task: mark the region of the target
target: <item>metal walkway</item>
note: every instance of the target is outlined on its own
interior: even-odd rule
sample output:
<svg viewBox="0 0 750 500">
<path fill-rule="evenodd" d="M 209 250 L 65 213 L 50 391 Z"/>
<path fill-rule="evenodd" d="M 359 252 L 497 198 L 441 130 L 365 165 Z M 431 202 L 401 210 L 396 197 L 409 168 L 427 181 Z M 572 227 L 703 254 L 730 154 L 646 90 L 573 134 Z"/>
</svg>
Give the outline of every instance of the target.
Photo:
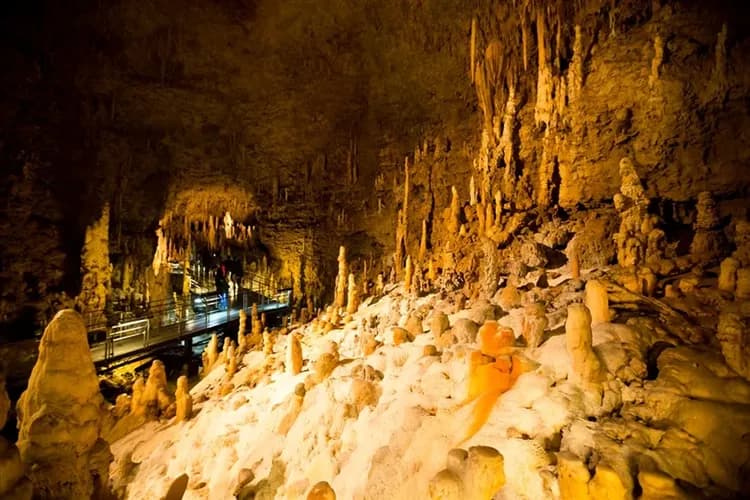
<svg viewBox="0 0 750 500">
<path fill-rule="evenodd" d="M 237 295 L 228 298 L 227 303 L 222 303 L 218 297 L 212 297 L 208 300 L 196 299 L 196 304 L 181 301 L 177 303 L 171 300 L 161 304 L 156 304 L 132 318 L 110 325 L 103 322 L 102 315 L 90 314 L 86 325 L 90 333 L 98 332 L 103 339 L 91 344 L 92 357 L 97 368 L 109 368 L 120 363 L 144 357 L 155 351 L 186 340 L 189 347 L 194 337 L 219 328 L 239 319 L 240 310 L 244 309 L 248 316 L 247 330 L 250 330 L 250 312 L 253 304 L 257 305 L 258 313 L 274 314 L 284 314 L 289 307 L 290 291 L 285 290 L 268 297 L 249 290 L 241 290 Z"/>
</svg>

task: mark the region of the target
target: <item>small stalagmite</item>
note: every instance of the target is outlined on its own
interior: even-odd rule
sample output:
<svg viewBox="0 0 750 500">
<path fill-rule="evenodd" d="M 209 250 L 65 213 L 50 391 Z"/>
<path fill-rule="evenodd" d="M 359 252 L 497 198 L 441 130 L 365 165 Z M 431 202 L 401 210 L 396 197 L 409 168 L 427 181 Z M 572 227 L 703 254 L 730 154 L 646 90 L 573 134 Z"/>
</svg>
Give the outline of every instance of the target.
<svg viewBox="0 0 750 500">
<path fill-rule="evenodd" d="M 522 335 L 526 341 L 527 347 L 536 348 L 542 343 L 544 332 L 548 325 L 548 320 L 545 312 L 545 308 L 544 304 L 538 302 L 525 307 L 522 323 Z"/>
<path fill-rule="evenodd" d="M 202 375 L 204 376 L 208 374 L 215 365 L 218 359 L 219 354 L 218 351 L 218 338 L 216 334 L 212 334 L 212 335 L 203 354 L 202 358 L 203 362 L 203 368 Z"/>
<path fill-rule="evenodd" d="M 735 298 L 743 300 L 750 299 L 750 267 L 745 267 L 737 270 L 737 278 L 736 283 Z"/>
<path fill-rule="evenodd" d="M 460 225 L 460 216 L 461 210 L 458 192 L 455 186 L 452 186 L 451 191 L 451 200 L 449 216 L 448 223 L 448 229 L 451 235 L 455 235 L 459 233 Z"/>
<path fill-rule="evenodd" d="M 189 391 L 188 380 L 187 376 L 183 375 L 177 379 L 177 383 L 175 395 L 176 403 L 176 421 L 178 422 L 190 419 L 192 416 L 192 407 L 193 401 Z"/>
<path fill-rule="evenodd" d="M 88 343 L 86 327 L 80 315 L 72 310 L 64 310 L 57 313 L 45 330 L 39 345 L 39 354 L 29 379 L 28 386 L 17 403 L 18 423 L 18 446 L 23 463 L 31 466 L 30 477 L 37 498 L 82 499 L 104 494 L 100 491 L 106 481 L 112 456 L 108 444 L 101 436 L 103 418 L 106 411 L 104 399 L 99 391 L 99 384 Z"/>
<path fill-rule="evenodd" d="M 584 303 L 590 312 L 592 320 L 592 324 L 597 324 L 610 322 L 612 318 L 611 312 L 609 308 L 608 294 L 606 285 L 600 281 L 596 280 L 591 280 L 586 283 L 585 290 Z"/>
<path fill-rule="evenodd" d="M 247 318 L 247 314 L 243 308 L 239 312 L 239 324 L 237 340 L 238 350 L 239 354 L 244 354 L 247 350 L 247 341 L 245 333 L 246 331 Z"/>
<path fill-rule="evenodd" d="M 430 482 L 428 486 L 430 500 L 461 500 L 465 499 L 480 500 L 490 500 L 505 484 L 504 457 L 494 448 L 486 446 L 474 446 L 469 449 L 468 453 L 464 450 L 459 449 L 451 451 L 448 458 L 448 467 L 437 474 Z"/>
<path fill-rule="evenodd" d="M 4 499 L 25 500 L 30 500 L 32 497 L 32 484 L 25 475 L 25 466 L 21 460 L 18 448 L 0 436 L 0 498 Z M 2 372 L 0 372 L 0 431 L 5 425 L 11 402 L 5 388 L 5 381 Z"/>
<path fill-rule="evenodd" d="M 573 304 L 568 307 L 568 312 L 565 327 L 567 350 L 572 362 L 572 379 L 578 382 L 601 382 L 604 377 L 604 372 L 601 364 L 592 347 L 591 314 L 586 306 L 582 304 Z"/>
<path fill-rule="evenodd" d="M 301 345 L 297 335 L 298 334 L 292 333 L 288 335 L 288 340 L 286 356 L 286 366 L 287 372 L 293 375 L 301 373 L 303 361 Z"/>
</svg>

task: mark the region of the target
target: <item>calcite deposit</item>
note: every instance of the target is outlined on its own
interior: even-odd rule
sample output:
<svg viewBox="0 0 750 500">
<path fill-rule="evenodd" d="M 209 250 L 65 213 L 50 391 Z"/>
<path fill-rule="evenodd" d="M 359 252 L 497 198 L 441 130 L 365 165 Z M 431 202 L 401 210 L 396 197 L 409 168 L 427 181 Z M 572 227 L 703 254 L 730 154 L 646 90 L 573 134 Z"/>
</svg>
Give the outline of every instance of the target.
<svg viewBox="0 0 750 500">
<path fill-rule="evenodd" d="M 103 494 L 107 490 L 109 464 L 112 459 L 108 443 L 101 438 L 102 423 L 106 409 L 104 400 L 99 391 L 98 381 L 87 342 L 86 328 L 80 315 L 73 310 L 63 310 L 58 313 L 44 331 L 39 347 L 39 356 L 30 376 L 28 386 L 17 403 L 19 436 L 17 443 L 23 463 L 29 467 L 29 476 L 33 484 L 35 497 L 80 499 Z"/>
</svg>

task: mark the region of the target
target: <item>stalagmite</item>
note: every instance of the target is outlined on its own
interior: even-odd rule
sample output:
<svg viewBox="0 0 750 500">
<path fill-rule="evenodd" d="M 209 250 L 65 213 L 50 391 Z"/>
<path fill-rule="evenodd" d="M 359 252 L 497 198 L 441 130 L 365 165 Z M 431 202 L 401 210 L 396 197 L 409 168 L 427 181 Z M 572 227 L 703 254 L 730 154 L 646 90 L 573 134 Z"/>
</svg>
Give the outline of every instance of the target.
<svg viewBox="0 0 750 500">
<path fill-rule="evenodd" d="M 176 404 L 176 421 L 179 422 L 190 419 L 192 415 L 192 396 L 190 395 L 187 376 L 183 375 L 179 377 L 178 376 L 175 396 Z"/>
<path fill-rule="evenodd" d="M 474 446 L 469 449 L 468 454 L 465 450 L 457 449 L 449 452 L 447 468 L 441 471 L 433 477 L 428 486 L 429 499 L 434 500 L 461 500 L 465 499 L 480 500 L 490 500 L 497 494 L 504 485 L 506 480 L 503 456 L 496 449 L 485 446 Z"/>
<path fill-rule="evenodd" d="M 744 267 L 737 270 L 737 275 L 735 295 L 736 299 L 745 300 L 750 299 L 750 267 Z"/>
<path fill-rule="evenodd" d="M 346 248 L 342 245 L 339 249 L 338 262 L 338 272 L 335 285 L 335 296 L 334 305 L 339 308 L 343 309 L 346 305 L 347 294 L 348 266 L 346 258 Z"/>
<path fill-rule="evenodd" d="M 733 293 L 735 291 L 737 278 L 737 271 L 740 265 L 738 261 L 732 257 L 728 257 L 721 262 L 720 268 L 720 272 L 718 280 L 718 286 L 719 290 Z"/>
<path fill-rule="evenodd" d="M 458 234 L 460 225 L 460 214 L 461 208 L 457 190 L 455 186 L 452 186 L 451 191 L 451 200 L 449 216 L 448 223 L 448 228 L 449 232 L 453 235 Z"/>
<path fill-rule="evenodd" d="M 726 242 L 723 233 L 720 228 L 720 220 L 715 202 L 712 197 L 710 192 L 701 192 L 698 196 L 696 207 L 696 219 L 693 225 L 695 232 L 690 248 L 691 255 L 695 261 L 704 262 L 709 262 L 720 257 Z"/>
<path fill-rule="evenodd" d="M 288 335 L 288 341 L 286 355 L 286 366 L 287 372 L 293 375 L 301 373 L 303 361 L 301 345 L 299 340 L 296 334 L 292 333 Z"/>
<path fill-rule="evenodd" d="M 527 346 L 534 348 L 539 346 L 542 342 L 545 330 L 548 324 L 548 320 L 546 316 L 544 304 L 536 302 L 525 307 L 522 325 L 522 336 L 525 338 Z"/>
<path fill-rule="evenodd" d="M 592 347 L 591 315 L 587 307 L 582 304 L 573 304 L 568 307 L 568 314 L 565 327 L 567 350 L 572 362 L 572 379 L 578 382 L 601 382 L 605 375 L 600 362 Z"/>
<path fill-rule="evenodd" d="M 606 323 L 612 320 L 612 316 L 609 307 L 608 292 L 605 284 L 597 280 L 591 280 L 586 283 L 585 290 L 584 302 L 591 315 L 593 325 L 601 323 Z"/>
<path fill-rule="evenodd" d="M 99 317 L 87 318 L 91 321 L 99 322 L 105 319 L 103 315 L 110 289 L 111 281 L 111 266 L 109 258 L 109 205 L 105 204 L 102 210 L 101 217 L 86 229 L 85 239 L 81 257 L 81 269 L 82 281 L 81 292 L 76 300 L 80 311 L 85 314 L 95 314 Z"/>
<path fill-rule="evenodd" d="M 404 292 L 409 293 L 412 291 L 413 275 L 414 274 L 413 269 L 411 258 L 410 256 L 406 256 L 406 263 L 404 271 Z"/>
<path fill-rule="evenodd" d="M 146 415 L 150 417 L 154 417 L 163 416 L 172 402 L 172 399 L 168 392 L 166 372 L 164 364 L 159 360 L 154 360 L 149 370 L 149 374 L 146 380 L 141 399 L 140 404 L 144 406 Z"/>
<path fill-rule="evenodd" d="M 238 353 L 243 354 L 248 350 L 247 339 L 245 333 L 246 332 L 247 314 L 244 309 L 240 309 L 239 314 L 239 324 L 237 337 Z"/>
<path fill-rule="evenodd" d="M 39 354 L 29 379 L 28 385 L 18 401 L 18 446 L 23 463 L 32 466 L 30 476 L 36 498 L 84 499 L 103 494 L 109 467 L 112 457 L 107 443 L 100 437 L 105 409 L 105 402 L 99 390 L 99 384 L 88 343 L 86 328 L 79 314 L 71 310 L 63 310 L 58 313 L 46 328 L 39 345 Z"/>
<path fill-rule="evenodd" d="M 211 337 L 208 343 L 206 348 L 203 353 L 202 359 L 203 363 L 203 368 L 202 375 L 204 376 L 208 374 L 215 365 L 218 359 L 219 354 L 218 349 L 218 336 L 214 333 Z"/>
<path fill-rule="evenodd" d="M 348 293 L 346 309 L 347 314 L 352 314 L 356 313 L 360 303 L 360 299 L 359 286 L 357 285 L 354 273 L 349 273 L 348 278 Z"/>
<path fill-rule="evenodd" d="M 422 263 L 425 261 L 427 254 L 427 220 L 423 219 L 422 223 L 422 227 L 420 240 L 419 253 L 419 262 Z"/>
</svg>

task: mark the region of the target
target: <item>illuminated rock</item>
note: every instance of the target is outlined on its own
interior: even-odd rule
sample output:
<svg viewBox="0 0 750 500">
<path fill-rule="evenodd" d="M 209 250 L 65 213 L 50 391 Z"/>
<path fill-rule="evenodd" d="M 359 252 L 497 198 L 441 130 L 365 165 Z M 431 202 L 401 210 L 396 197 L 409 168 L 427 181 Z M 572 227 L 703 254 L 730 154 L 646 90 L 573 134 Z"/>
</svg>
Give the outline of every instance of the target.
<svg viewBox="0 0 750 500">
<path fill-rule="evenodd" d="M 574 455 L 568 452 L 558 453 L 557 462 L 558 479 L 560 491 L 560 500 L 594 500 L 589 494 L 588 483 L 590 479 L 590 473 L 583 461 Z"/>
<path fill-rule="evenodd" d="M 676 483 L 675 479 L 659 471 L 641 470 L 638 473 L 638 484 L 640 485 L 642 492 L 639 500 L 686 500 L 690 498 Z"/>
<path fill-rule="evenodd" d="M 740 316 L 735 313 L 725 312 L 720 314 L 717 329 L 717 339 L 721 346 L 721 350 L 727 365 L 744 378 L 750 380 L 750 339 L 744 322 Z"/>
<path fill-rule="evenodd" d="M 504 463 L 503 457 L 496 449 L 485 446 L 476 446 L 469 448 L 463 476 L 464 492 L 467 498 L 482 500 L 491 500 L 494 496 L 505 484 Z"/>
<path fill-rule="evenodd" d="M 456 320 L 452 328 L 451 327 L 452 334 L 455 338 L 457 342 L 466 343 L 472 343 L 476 342 L 477 334 L 480 327 L 474 321 L 465 318 L 461 318 Z"/>
<path fill-rule="evenodd" d="M 750 267 L 750 221 L 744 219 L 740 219 L 735 224 L 735 228 L 734 241 L 736 248 L 735 252 L 731 255 L 739 262 L 740 267 Z"/>
<path fill-rule="evenodd" d="M 586 283 L 585 290 L 584 303 L 589 310 L 591 315 L 593 325 L 601 323 L 606 323 L 612 320 L 612 314 L 609 308 L 608 294 L 607 289 L 605 284 L 597 280 L 591 280 Z"/>
<path fill-rule="evenodd" d="M 526 341 L 526 345 L 533 348 L 538 347 L 541 343 L 548 324 L 548 320 L 545 313 L 545 306 L 541 303 L 535 303 L 527 306 L 524 310 L 524 315 L 522 321 L 522 335 Z"/>
<path fill-rule="evenodd" d="M 567 350 L 572 362 L 572 380 L 579 382 L 600 382 L 604 377 L 604 372 L 600 362 L 592 348 L 591 314 L 586 306 L 582 304 L 573 304 L 568 307 L 568 313 L 565 328 Z"/>
<path fill-rule="evenodd" d="M 211 337 L 202 355 L 202 376 L 206 376 L 213 368 L 216 364 L 219 356 L 218 347 L 218 336 L 214 333 Z"/>
<path fill-rule="evenodd" d="M 262 335 L 263 345 L 263 353 L 267 360 L 273 354 L 274 342 L 275 336 L 270 332 L 265 329 Z"/>
<path fill-rule="evenodd" d="M 690 246 L 690 252 L 693 259 L 700 262 L 712 261 L 721 256 L 723 249 L 726 245 L 726 241 L 723 233 L 719 228 L 720 221 L 716 204 L 712 197 L 710 192 L 699 193 L 696 205 L 696 219 L 693 226 L 695 231 L 693 239 Z"/>
<path fill-rule="evenodd" d="M 35 495 L 40 498 L 81 499 L 103 493 L 107 483 L 109 463 L 113 460 L 108 445 L 101 437 L 102 420 L 105 414 L 105 402 L 99 391 L 99 383 L 89 349 L 86 328 L 79 314 L 71 310 L 63 310 L 57 314 L 45 330 L 39 345 L 39 355 L 30 377 L 28 386 L 17 403 L 19 437 L 17 445 L 23 462 L 31 467 L 30 473 Z"/>
<path fill-rule="evenodd" d="M 190 419 L 192 416 L 192 407 L 193 401 L 189 391 L 188 380 L 187 376 L 183 375 L 177 378 L 177 382 L 175 395 L 176 405 L 176 421 L 178 422 Z"/>
<path fill-rule="evenodd" d="M 485 322 L 479 329 L 477 334 L 478 338 L 478 346 L 481 352 L 486 355 L 495 357 L 500 355 L 507 354 L 512 351 L 511 347 L 516 339 L 511 328 L 499 326 L 495 320 L 485 321 Z"/>
<path fill-rule="evenodd" d="M 421 317 L 414 313 L 413 313 L 408 316 L 405 326 L 405 329 L 410 333 L 411 338 L 415 338 L 420 335 L 424 333 L 423 324 Z"/>
<path fill-rule="evenodd" d="M 157 418 L 164 415 L 173 401 L 167 390 L 167 381 L 165 369 L 163 363 L 158 360 L 154 360 L 149 370 L 149 374 L 144 383 L 143 377 L 138 377 L 133 385 L 131 401 L 131 412 L 136 415 L 151 418 Z"/>
<path fill-rule="evenodd" d="M 336 500 L 336 495 L 334 491 L 330 485 L 326 481 L 322 481 L 317 483 L 312 487 L 307 496 L 307 500 Z"/>
<path fill-rule="evenodd" d="M 498 304 L 504 311 L 508 311 L 514 308 L 519 306 L 521 302 L 521 298 L 516 287 L 509 283 L 501 290 L 498 300 Z"/>
<path fill-rule="evenodd" d="M 26 468 L 21 459 L 18 448 L 0 436 L 0 498 L 16 499 L 21 500 L 29 500 L 32 496 L 32 484 L 25 475 Z M 4 427 L 10 407 L 10 401 L 5 386 L 4 376 L 0 372 L 0 431 Z"/>
<path fill-rule="evenodd" d="M 234 343 L 230 341 L 227 346 L 227 350 L 224 363 L 225 363 L 225 376 L 227 380 L 230 380 L 235 374 L 237 370 L 237 355 L 236 355 Z"/>
<path fill-rule="evenodd" d="M 105 204 L 102 210 L 101 217 L 86 228 L 85 240 L 81 256 L 81 269 L 82 281 L 81 292 L 76 300 L 79 310 L 86 314 L 92 314 L 96 315 L 93 320 L 98 322 L 106 319 L 103 314 L 110 289 L 112 269 L 109 258 L 109 205 Z"/>
<path fill-rule="evenodd" d="M 432 316 L 430 322 L 430 331 L 435 339 L 439 338 L 444 332 L 450 328 L 449 318 L 446 314 L 440 311 L 433 311 Z"/>
<path fill-rule="evenodd" d="M 356 313 L 360 303 L 360 297 L 359 290 L 354 273 L 350 273 L 348 276 L 348 295 L 347 300 L 346 311 L 348 314 L 352 314 Z"/>
<path fill-rule="evenodd" d="M 301 345 L 298 336 L 294 333 L 292 333 L 287 336 L 288 339 L 286 355 L 286 368 L 287 372 L 293 375 L 301 373 L 303 361 Z"/>
<path fill-rule="evenodd" d="M 313 379 L 315 383 L 321 383 L 331 374 L 338 364 L 338 357 L 332 353 L 326 352 L 319 356 L 313 365 Z"/>
<path fill-rule="evenodd" d="M 380 396 L 378 388 L 372 381 L 356 378 L 351 381 L 348 403 L 353 417 L 357 417 L 363 409 L 369 406 L 375 406 Z"/>
<path fill-rule="evenodd" d="M 728 257 L 721 262 L 720 268 L 720 272 L 718 280 L 718 289 L 724 291 L 734 293 L 736 287 L 737 277 L 737 272 L 740 266 L 740 264 L 738 260 L 732 257 Z"/>
<path fill-rule="evenodd" d="M 373 332 L 366 331 L 361 333 L 359 337 L 359 345 L 362 356 L 368 356 L 372 354 L 377 348 L 379 344 L 377 341 Z"/>
<path fill-rule="evenodd" d="M 429 500 L 461 500 L 464 498 L 463 493 L 463 484 L 461 479 L 458 474 L 453 471 L 448 469 L 444 469 L 434 476 L 428 486 Z"/>
<path fill-rule="evenodd" d="M 413 289 L 414 267 L 412 263 L 411 257 L 407 255 L 404 270 L 404 293 L 411 293 Z"/>
<path fill-rule="evenodd" d="M 407 330 L 403 328 L 397 327 L 391 327 L 391 341 L 393 345 L 400 345 L 404 343 L 413 341 L 413 337 L 411 333 Z"/>
<path fill-rule="evenodd" d="M 348 268 L 348 264 L 346 258 L 346 248 L 340 245 L 338 259 L 338 271 L 334 288 L 334 305 L 338 308 L 342 309 L 346 306 L 347 292 L 347 282 L 349 273 Z"/>
<path fill-rule="evenodd" d="M 744 300 L 750 299 L 750 267 L 745 267 L 737 269 L 737 279 L 736 284 L 735 297 L 739 299 Z"/>
<path fill-rule="evenodd" d="M 283 415 L 276 429 L 277 434 L 286 435 L 295 422 L 301 411 L 306 393 L 305 385 L 304 383 L 300 383 L 295 386 L 294 392 L 286 402 L 286 407 Z"/>
<path fill-rule="evenodd" d="M 590 498 L 595 499 L 620 500 L 629 500 L 633 498 L 631 488 L 626 487 L 621 478 L 612 467 L 602 463 L 598 463 L 596 467 L 595 473 L 588 484 L 588 490 Z"/>
<path fill-rule="evenodd" d="M 429 498 L 433 500 L 460 500 L 464 499 L 491 500 L 495 495 L 505 484 L 504 458 L 496 449 L 486 446 L 474 446 L 467 451 L 460 449 L 451 450 L 448 457 L 448 467 L 437 474 L 430 482 L 428 486 Z"/>
<path fill-rule="evenodd" d="M 239 325 L 237 338 L 238 352 L 239 354 L 243 354 L 247 352 L 248 348 L 246 334 L 247 314 L 244 309 L 240 309 L 239 314 Z"/>
</svg>

